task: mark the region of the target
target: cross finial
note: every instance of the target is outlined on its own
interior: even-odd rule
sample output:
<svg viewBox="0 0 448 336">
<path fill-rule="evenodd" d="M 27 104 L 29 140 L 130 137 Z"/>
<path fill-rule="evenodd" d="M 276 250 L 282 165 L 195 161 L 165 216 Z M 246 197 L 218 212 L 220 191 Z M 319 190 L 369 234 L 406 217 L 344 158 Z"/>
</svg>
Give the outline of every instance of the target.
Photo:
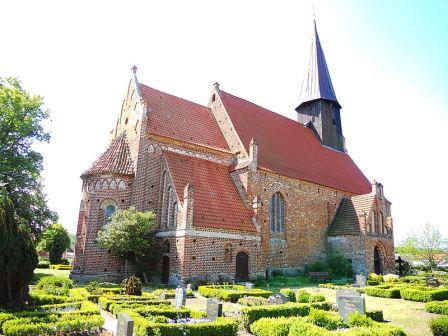
<svg viewBox="0 0 448 336">
<path fill-rule="evenodd" d="M 136 74 L 137 68 L 138 67 L 134 65 L 131 69 L 134 74 Z"/>
</svg>

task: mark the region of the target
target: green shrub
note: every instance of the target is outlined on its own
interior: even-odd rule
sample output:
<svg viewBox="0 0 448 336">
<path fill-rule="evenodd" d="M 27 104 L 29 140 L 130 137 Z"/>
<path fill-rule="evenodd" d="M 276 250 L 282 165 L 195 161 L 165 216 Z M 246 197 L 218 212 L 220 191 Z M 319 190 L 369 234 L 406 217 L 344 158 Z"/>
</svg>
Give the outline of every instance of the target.
<svg viewBox="0 0 448 336">
<path fill-rule="evenodd" d="M 383 288 L 379 286 L 375 286 L 373 287 L 366 287 L 363 289 L 365 293 L 371 296 L 381 297 L 388 298 L 401 298 L 400 293 L 401 293 L 399 288 Z"/>
<path fill-rule="evenodd" d="M 255 297 L 249 296 L 251 297 L 245 297 L 238 299 L 238 303 L 243 305 L 250 306 L 259 306 L 268 304 L 268 300 L 266 298 L 260 297 Z"/>
<path fill-rule="evenodd" d="M 311 294 L 304 290 L 298 290 L 296 293 L 296 298 L 297 302 L 302 303 L 309 303 L 311 298 Z"/>
<path fill-rule="evenodd" d="M 61 333 L 74 333 L 95 330 L 99 330 L 104 323 L 104 319 L 98 315 L 94 315 L 88 316 L 72 314 L 65 314 L 60 316 L 54 315 L 49 315 L 42 317 L 36 317 L 16 318 L 5 322 L 2 326 L 2 331 L 4 335 L 9 336 L 36 335 L 42 335 L 46 334 L 51 335 Z"/>
<path fill-rule="evenodd" d="M 132 317 L 134 320 L 135 334 L 141 336 L 157 335 L 172 336 L 182 336 L 186 335 L 193 336 L 206 336 L 210 335 L 229 336 L 237 336 L 238 326 L 236 320 L 228 318 L 220 317 L 212 322 L 207 322 L 187 324 L 180 324 L 173 323 L 173 324 L 153 322 L 141 317 L 137 314 L 133 314 Z"/>
<path fill-rule="evenodd" d="M 76 301 L 76 298 L 66 296 L 47 294 L 44 291 L 40 290 L 35 290 L 29 293 L 31 301 L 30 303 L 33 305 L 59 304 L 68 302 L 72 302 Z"/>
<path fill-rule="evenodd" d="M 156 289 L 150 293 L 151 295 L 160 297 L 161 294 L 165 294 L 165 298 L 174 298 L 175 296 L 175 289 Z M 192 290 L 191 289 L 187 289 L 186 292 L 186 297 L 194 297 L 194 294 Z"/>
<path fill-rule="evenodd" d="M 353 271 L 352 264 L 345 256 L 340 253 L 332 253 L 328 256 L 327 260 L 328 268 L 331 275 L 335 277 L 342 277 L 351 276 L 353 275 Z"/>
<path fill-rule="evenodd" d="M 36 268 L 41 269 L 48 269 L 50 266 L 50 262 L 46 260 L 39 260 L 38 264 Z"/>
<path fill-rule="evenodd" d="M 425 305 L 425 310 L 428 312 L 437 314 L 448 315 L 448 300 L 446 301 L 437 301 L 427 302 Z"/>
<path fill-rule="evenodd" d="M 97 281 L 90 281 L 85 287 L 86 290 L 91 294 L 96 295 L 100 295 L 104 293 L 103 289 L 102 289 Z"/>
<path fill-rule="evenodd" d="M 308 320 L 317 326 L 322 327 L 328 330 L 335 330 L 337 329 L 345 326 L 345 323 L 341 320 L 339 316 L 322 310 L 312 308 L 308 317 Z"/>
<path fill-rule="evenodd" d="M 375 322 L 372 319 L 365 315 L 358 312 L 354 312 L 348 316 L 347 323 L 350 327 L 368 327 L 373 326 Z"/>
<path fill-rule="evenodd" d="M 401 298 L 408 300 L 421 302 L 436 301 L 442 301 L 448 299 L 448 289 L 432 289 L 425 287 L 418 288 L 414 288 L 410 287 L 411 288 L 405 288 L 401 290 Z"/>
<path fill-rule="evenodd" d="M 247 296 L 256 296 L 268 298 L 274 292 L 261 289 L 246 290 L 245 286 L 239 285 L 207 285 L 205 286 L 199 286 L 198 290 L 200 294 L 206 297 L 215 297 L 225 301 L 237 302 L 239 298 Z"/>
<path fill-rule="evenodd" d="M 277 318 L 262 318 L 250 325 L 250 330 L 253 335 L 258 336 L 288 336 L 289 331 L 291 326 L 296 320 L 301 318 L 291 317 L 288 318 L 284 317 Z"/>
<path fill-rule="evenodd" d="M 392 274 L 387 274 L 383 276 L 383 281 L 387 283 L 394 282 L 399 282 L 399 278 L 396 275 Z"/>
<path fill-rule="evenodd" d="M 319 302 L 324 302 L 326 299 L 324 295 L 322 294 L 312 294 L 310 298 L 310 303 Z"/>
<path fill-rule="evenodd" d="M 134 295 L 141 296 L 142 294 L 142 288 L 143 286 L 141 280 L 137 277 L 133 275 L 127 278 L 128 279 L 123 280 L 122 284 L 125 288 L 125 294 L 128 295 Z"/>
<path fill-rule="evenodd" d="M 378 281 L 371 280 L 367 280 L 367 285 L 370 286 L 376 286 L 380 284 Z"/>
<path fill-rule="evenodd" d="M 329 267 L 327 263 L 323 261 L 316 261 L 316 262 L 309 264 L 306 265 L 304 271 L 305 269 L 305 273 L 308 275 L 309 272 L 319 272 L 324 271 L 328 272 L 329 271 Z"/>
<path fill-rule="evenodd" d="M 377 322 L 384 322 L 384 320 L 383 311 L 379 310 L 375 310 L 373 311 L 368 311 L 366 312 L 366 316 Z"/>
<path fill-rule="evenodd" d="M 433 335 L 436 336 L 444 336 L 448 335 L 448 316 L 443 316 L 434 319 L 430 321 L 429 325 Z"/>
<path fill-rule="evenodd" d="M 37 288 L 43 290 L 46 294 L 57 295 L 68 296 L 69 289 L 73 287 L 73 281 L 69 279 L 62 277 L 53 276 L 41 278 L 37 284 Z"/>
<path fill-rule="evenodd" d="M 309 322 L 304 319 L 298 319 L 292 323 L 288 336 L 324 336 L 331 335 L 331 332 L 326 330 L 326 329 L 315 325 Z"/>
<path fill-rule="evenodd" d="M 408 283 L 419 284 L 426 285 L 426 278 L 423 276 L 408 276 L 400 278 L 399 282 Z"/>
<path fill-rule="evenodd" d="M 290 302 L 285 304 L 275 305 L 258 306 L 248 307 L 243 307 L 241 311 L 244 325 L 247 328 L 254 322 L 261 318 L 266 317 L 279 317 L 302 316 L 307 316 L 310 310 L 310 306 L 306 304 L 298 303 L 294 303 Z"/>
<path fill-rule="evenodd" d="M 290 288 L 284 288 L 280 290 L 280 294 L 281 293 L 286 296 L 291 300 L 289 301 L 296 301 L 295 297 L 294 290 Z"/>
<path fill-rule="evenodd" d="M 310 307 L 313 308 L 327 311 L 331 310 L 331 304 L 327 302 L 312 302 L 311 304 L 310 302 Z"/>
<path fill-rule="evenodd" d="M 374 273 L 370 273 L 367 278 L 369 280 L 376 281 L 380 283 L 381 282 L 383 282 L 383 276 L 380 274 L 378 275 Z"/>
<path fill-rule="evenodd" d="M 116 303 L 114 304 L 135 303 L 139 303 L 144 305 L 165 304 L 170 304 L 170 301 L 164 301 L 152 297 L 138 296 L 129 296 L 122 295 L 118 296 L 102 296 L 98 299 L 98 303 L 101 308 L 105 310 L 109 310 L 110 305 Z"/>
</svg>

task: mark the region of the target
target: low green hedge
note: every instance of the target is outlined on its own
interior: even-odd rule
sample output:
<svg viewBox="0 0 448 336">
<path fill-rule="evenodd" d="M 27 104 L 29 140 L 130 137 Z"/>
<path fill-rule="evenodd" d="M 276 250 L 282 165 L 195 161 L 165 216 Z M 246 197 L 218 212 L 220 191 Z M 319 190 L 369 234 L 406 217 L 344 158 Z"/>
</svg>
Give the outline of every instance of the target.
<svg viewBox="0 0 448 336">
<path fill-rule="evenodd" d="M 425 310 L 428 312 L 437 314 L 448 315 L 448 300 L 446 301 L 435 301 L 427 302 L 425 305 Z"/>
<path fill-rule="evenodd" d="M 114 303 L 136 303 L 138 302 L 146 304 L 161 304 L 165 303 L 169 304 L 169 301 L 165 301 L 151 297 L 143 296 L 117 295 L 115 296 L 102 296 L 98 298 L 98 303 L 101 308 L 107 310 L 109 310 L 110 305 Z"/>
<path fill-rule="evenodd" d="M 149 305 L 145 304 L 131 306 L 123 305 L 111 305 L 110 308 L 113 314 L 116 315 L 122 311 L 126 309 L 131 309 L 136 312 L 145 317 L 158 316 L 164 316 L 171 319 L 178 318 L 192 318 L 203 317 L 203 313 L 185 307 L 177 308 L 167 305 Z"/>
<path fill-rule="evenodd" d="M 98 315 L 91 315 L 65 314 L 60 316 L 51 314 L 46 316 L 37 317 L 13 318 L 3 323 L 1 328 L 3 335 L 10 336 L 35 335 L 53 335 L 63 333 L 71 333 L 98 330 L 101 328 L 104 323 L 104 319 Z"/>
<path fill-rule="evenodd" d="M 375 321 L 380 322 L 384 322 L 383 310 L 375 310 L 373 311 L 368 311 L 366 312 L 366 316 L 370 318 Z"/>
<path fill-rule="evenodd" d="M 50 266 L 50 262 L 46 260 L 39 260 L 38 264 L 36 268 L 41 269 L 48 269 Z"/>
<path fill-rule="evenodd" d="M 206 286 L 198 286 L 198 292 L 202 295 L 206 297 L 215 297 L 225 301 L 237 302 L 239 298 L 250 296 L 257 296 L 267 298 L 274 292 L 261 289 L 246 290 L 246 287 L 241 285 L 208 285 Z"/>
<path fill-rule="evenodd" d="M 448 335 L 448 316 L 441 316 L 430 321 L 429 325 L 433 335 L 436 336 L 444 336 Z"/>
<path fill-rule="evenodd" d="M 405 288 L 401 290 L 401 297 L 404 299 L 414 301 L 422 302 L 435 301 L 439 301 L 448 300 L 448 289 L 433 289 L 426 287 L 418 287 L 414 288 L 410 287 L 411 288 Z"/>
<path fill-rule="evenodd" d="M 69 289 L 73 287 L 73 281 L 69 279 L 62 277 L 53 276 L 49 277 L 45 277 L 41 278 L 37 284 L 37 289 L 43 290 L 46 294 L 55 295 L 59 295 L 68 296 L 69 292 Z"/>
<path fill-rule="evenodd" d="M 154 296 L 160 296 L 161 294 L 165 294 L 165 298 L 174 298 L 176 290 L 174 289 L 166 289 L 160 288 L 162 289 L 156 289 L 149 293 L 150 294 Z M 194 294 L 192 290 L 191 289 L 187 289 L 189 290 L 186 290 L 186 297 L 190 298 L 194 297 Z"/>
<path fill-rule="evenodd" d="M 237 303 L 247 306 L 259 306 L 268 304 L 268 299 L 261 297 L 253 297 L 249 296 L 251 297 L 245 297 L 238 299 Z"/>
<path fill-rule="evenodd" d="M 326 301 L 325 300 L 325 296 L 321 294 L 312 294 L 308 292 L 305 290 L 298 290 L 296 293 L 296 298 L 297 302 L 302 303 L 322 302 Z"/>
<path fill-rule="evenodd" d="M 366 287 L 363 289 L 366 294 L 370 296 L 380 297 L 389 298 L 399 298 L 401 297 L 399 288 L 393 288 L 395 287 L 389 288 L 382 288 L 379 286 L 374 286 L 372 287 Z"/>
<path fill-rule="evenodd" d="M 293 317 L 287 318 L 283 317 L 275 318 L 263 318 L 253 323 L 249 328 L 254 336 L 405 336 L 406 334 L 398 327 L 382 323 L 375 322 L 361 314 L 346 325 L 337 315 L 319 311 L 318 316 L 312 318 L 308 317 Z M 338 328 L 343 328 L 343 331 L 338 330 Z"/>
<path fill-rule="evenodd" d="M 160 323 L 154 322 L 142 317 L 137 313 L 133 313 L 132 312 L 128 312 L 134 320 L 134 333 L 139 336 L 150 336 L 154 335 L 175 336 L 182 336 L 186 335 L 191 336 L 209 336 L 213 335 L 226 336 L 237 336 L 238 326 L 236 320 L 228 318 L 222 317 L 217 318 L 214 322 L 188 323 L 184 324 L 180 323 Z"/>
<path fill-rule="evenodd" d="M 241 310 L 244 327 L 248 328 L 253 323 L 259 319 L 265 317 L 280 317 L 303 316 L 307 316 L 310 311 L 310 305 L 302 303 L 295 303 L 289 302 L 289 303 L 277 305 L 258 306 L 248 307 L 243 307 Z"/>
</svg>

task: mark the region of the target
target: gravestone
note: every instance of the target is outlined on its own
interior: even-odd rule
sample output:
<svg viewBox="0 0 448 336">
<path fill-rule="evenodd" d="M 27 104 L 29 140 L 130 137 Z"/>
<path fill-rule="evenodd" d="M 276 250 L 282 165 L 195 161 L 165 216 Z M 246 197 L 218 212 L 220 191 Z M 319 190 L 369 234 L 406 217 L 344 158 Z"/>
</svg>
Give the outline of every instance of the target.
<svg viewBox="0 0 448 336">
<path fill-rule="evenodd" d="M 272 295 L 268 298 L 269 303 L 276 304 L 284 304 L 290 301 L 290 298 L 287 296 L 281 293 L 276 293 L 278 294 Z"/>
<path fill-rule="evenodd" d="M 188 290 L 192 290 L 192 284 L 187 284 L 186 290 L 187 289 Z"/>
<path fill-rule="evenodd" d="M 426 277 L 426 285 L 429 287 L 439 287 L 440 285 L 440 284 L 437 278 L 433 277 Z"/>
<path fill-rule="evenodd" d="M 245 287 L 246 290 L 252 290 L 254 286 L 254 284 L 249 282 L 246 282 Z"/>
<path fill-rule="evenodd" d="M 358 285 L 360 287 L 366 287 L 367 283 L 367 277 L 363 275 L 358 275 L 360 274 L 356 275 L 356 285 Z"/>
<path fill-rule="evenodd" d="M 127 313 L 119 313 L 118 318 L 117 325 L 117 329 L 116 336 L 132 336 L 133 334 L 133 328 L 134 322 Z"/>
<path fill-rule="evenodd" d="M 167 293 L 164 292 L 160 293 L 160 298 L 161 300 L 165 300 L 166 298 L 166 294 Z"/>
<path fill-rule="evenodd" d="M 221 317 L 222 316 L 222 312 L 223 306 L 221 302 L 219 302 L 219 300 L 215 298 L 208 298 L 207 301 L 206 313 L 207 317 L 210 321 L 214 321 L 217 317 Z"/>
<path fill-rule="evenodd" d="M 336 299 L 339 311 L 340 317 L 346 321 L 349 315 L 355 312 L 359 312 L 361 314 L 365 314 L 366 310 L 365 305 L 365 298 L 360 296 L 359 292 L 347 289 L 343 289 L 345 290 L 340 290 L 336 292 Z"/>
<path fill-rule="evenodd" d="M 175 296 L 175 307 L 178 308 L 185 306 L 186 300 L 186 292 L 185 288 L 181 287 L 179 287 L 176 289 Z"/>
</svg>

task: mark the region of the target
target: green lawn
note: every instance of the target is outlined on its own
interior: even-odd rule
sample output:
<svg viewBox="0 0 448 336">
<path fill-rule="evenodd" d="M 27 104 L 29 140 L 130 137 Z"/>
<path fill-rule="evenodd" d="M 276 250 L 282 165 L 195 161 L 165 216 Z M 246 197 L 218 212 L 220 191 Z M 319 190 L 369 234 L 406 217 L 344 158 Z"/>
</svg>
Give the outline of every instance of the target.
<svg viewBox="0 0 448 336">
<path fill-rule="evenodd" d="M 50 276 L 56 276 L 69 277 L 70 271 L 68 270 L 64 270 L 44 269 L 37 269 L 37 267 L 34 271 L 34 278 L 33 282 L 35 283 L 40 279 L 43 277 Z"/>
</svg>

